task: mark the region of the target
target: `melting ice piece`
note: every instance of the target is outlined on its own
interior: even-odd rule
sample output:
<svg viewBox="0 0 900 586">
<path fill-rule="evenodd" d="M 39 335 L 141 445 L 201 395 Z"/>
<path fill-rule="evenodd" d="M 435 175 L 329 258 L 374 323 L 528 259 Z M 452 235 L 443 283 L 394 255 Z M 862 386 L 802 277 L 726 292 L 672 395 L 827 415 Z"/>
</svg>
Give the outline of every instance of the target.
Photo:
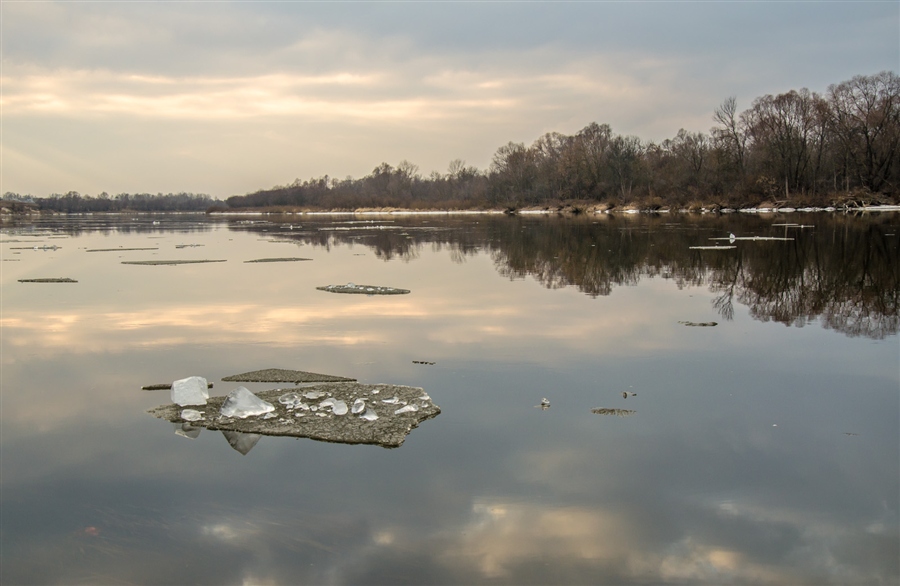
<svg viewBox="0 0 900 586">
<path fill-rule="evenodd" d="M 290 407 L 294 407 L 301 402 L 301 398 L 299 394 L 294 392 L 289 392 L 282 395 L 277 399 L 280 403 Z"/>
<path fill-rule="evenodd" d="M 348 412 L 348 408 L 345 402 L 340 400 L 338 400 L 333 403 L 332 410 L 335 415 L 344 415 Z"/>
<path fill-rule="evenodd" d="M 276 417 L 277 415 L 273 412 L 269 412 L 262 416 L 261 419 L 271 419 Z"/>
<path fill-rule="evenodd" d="M 419 411 L 417 406 L 413 404 L 409 404 L 394 411 L 396 412 L 393 413 L 398 414 L 410 412 L 415 412 Z"/>
<path fill-rule="evenodd" d="M 360 414 L 366 409 L 366 405 L 364 399 L 356 399 L 352 406 L 351 411 L 354 414 Z"/>
<path fill-rule="evenodd" d="M 371 407 L 367 407 L 364 413 L 359 417 L 368 421 L 373 421 L 378 419 L 378 415 Z"/>
<path fill-rule="evenodd" d="M 246 388 L 241 386 L 230 393 L 222 405 L 220 412 L 223 416 L 239 418 L 243 419 L 249 416 L 260 415 L 276 410 L 274 405 L 262 400 L 252 393 Z"/>
<path fill-rule="evenodd" d="M 171 390 L 171 396 L 172 402 L 180 406 L 201 405 L 206 405 L 208 397 L 207 382 L 205 378 L 197 376 L 193 376 L 174 381 Z"/>
<path fill-rule="evenodd" d="M 327 398 L 319 403 L 318 407 L 320 408 L 333 407 L 335 404 L 335 400 L 332 398 Z"/>
<path fill-rule="evenodd" d="M 184 409 L 181 413 L 181 418 L 185 421 L 191 422 L 199 420 L 203 418 L 203 414 L 199 411 L 192 409 Z"/>
<path fill-rule="evenodd" d="M 400 401 L 398 397 L 395 396 L 389 399 L 383 399 L 382 402 L 388 404 L 398 404 Z"/>
<path fill-rule="evenodd" d="M 303 394 L 304 397 L 312 400 L 320 398 L 326 395 L 325 394 L 324 392 L 316 391 L 310 391 Z"/>
</svg>

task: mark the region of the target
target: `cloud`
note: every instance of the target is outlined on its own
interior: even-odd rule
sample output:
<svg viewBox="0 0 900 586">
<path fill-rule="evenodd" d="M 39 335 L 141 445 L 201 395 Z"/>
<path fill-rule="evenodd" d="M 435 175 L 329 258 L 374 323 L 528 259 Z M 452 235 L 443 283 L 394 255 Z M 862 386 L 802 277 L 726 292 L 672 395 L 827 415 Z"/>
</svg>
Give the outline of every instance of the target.
<svg viewBox="0 0 900 586">
<path fill-rule="evenodd" d="M 55 191 L 198 191 L 226 197 L 301 177 L 363 175 L 382 161 L 412 160 L 425 171 L 445 169 L 448 161 L 459 158 L 484 169 L 496 149 L 510 140 L 529 143 L 548 131 L 573 134 L 591 122 L 609 123 L 616 132 L 659 142 L 681 129 L 707 131 L 715 105 L 733 94 L 744 108 L 758 95 L 806 86 L 816 91 L 857 74 L 896 66 L 897 7 L 888 3 L 841 4 L 675 4 L 359 4 L 335 6 L 303 3 L 240 3 L 214 6 L 201 3 L 23 3 L 3 3 L 3 149 L 59 169 L 50 175 L 3 162 L 4 189 L 42 195 Z M 39 143 L 55 145 L 57 151 L 77 151 L 86 162 L 75 165 Z M 183 152 L 202 153 L 202 165 L 183 158 Z M 831 45 L 842 36 L 854 39 L 853 44 Z M 103 161 L 107 170 L 91 168 L 89 162 Z M 105 150 L 103 144 L 115 144 L 116 154 Z"/>
</svg>

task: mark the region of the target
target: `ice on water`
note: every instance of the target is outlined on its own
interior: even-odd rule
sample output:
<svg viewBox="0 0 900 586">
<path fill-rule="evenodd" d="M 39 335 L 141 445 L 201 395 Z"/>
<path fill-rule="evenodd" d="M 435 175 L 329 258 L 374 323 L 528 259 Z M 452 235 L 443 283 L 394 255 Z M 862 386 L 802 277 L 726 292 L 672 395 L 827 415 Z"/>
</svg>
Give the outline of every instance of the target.
<svg viewBox="0 0 900 586">
<path fill-rule="evenodd" d="M 299 394 L 294 392 L 290 392 L 280 396 L 278 400 L 280 403 L 285 405 L 289 408 L 293 408 L 300 404 L 302 400 Z"/>
<path fill-rule="evenodd" d="M 221 415 L 228 417 L 234 417 L 243 419 L 250 416 L 261 415 L 274 411 L 275 406 L 259 398 L 246 388 L 241 386 L 231 392 L 227 397 L 221 408 Z"/>
<path fill-rule="evenodd" d="M 172 383 L 171 394 L 172 402 L 180 406 L 205 405 L 209 396 L 207 388 L 207 380 L 199 376 L 193 376 L 177 380 Z"/>
<path fill-rule="evenodd" d="M 336 400 L 332 406 L 332 410 L 335 415 L 345 415 L 348 411 L 348 407 L 346 403 L 341 400 Z"/>
<path fill-rule="evenodd" d="M 184 409 L 181 413 L 181 418 L 185 421 L 191 422 L 199 420 L 203 418 L 203 413 L 197 410 L 193 409 Z"/>
</svg>

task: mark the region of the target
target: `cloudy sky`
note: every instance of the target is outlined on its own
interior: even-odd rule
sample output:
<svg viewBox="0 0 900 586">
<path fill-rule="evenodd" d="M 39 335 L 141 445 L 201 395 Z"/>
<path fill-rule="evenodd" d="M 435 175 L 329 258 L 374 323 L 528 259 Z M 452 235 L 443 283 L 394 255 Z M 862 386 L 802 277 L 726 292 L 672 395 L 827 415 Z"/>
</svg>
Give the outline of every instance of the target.
<svg viewBox="0 0 900 586">
<path fill-rule="evenodd" d="M 2 98 L 0 150 L 0 190 L 41 196 L 75 190 L 83 194 L 190 191 L 224 197 L 321 175 L 362 177 L 383 161 L 394 165 L 405 159 L 419 166 L 422 173 L 446 172 L 449 161 L 459 158 L 484 170 L 498 147 L 510 141 L 530 143 L 547 131 L 573 134 L 591 122 L 609 123 L 615 132 L 661 142 L 679 130 L 709 131 L 715 107 L 732 94 L 744 110 L 757 97 L 803 87 L 820 92 L 855 75 L 900 70 L 900 5 L 896 1 L 710 2 L 49 2 L 1 0 Z"/>
</svg>

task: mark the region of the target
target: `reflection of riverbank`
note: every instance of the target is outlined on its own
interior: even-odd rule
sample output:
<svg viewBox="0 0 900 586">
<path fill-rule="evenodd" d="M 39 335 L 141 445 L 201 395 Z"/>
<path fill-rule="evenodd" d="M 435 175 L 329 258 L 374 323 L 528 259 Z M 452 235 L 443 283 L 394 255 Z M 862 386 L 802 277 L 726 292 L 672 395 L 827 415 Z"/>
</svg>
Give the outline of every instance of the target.
<svg viewBox="0 0 900 586">
<path fill-rule="evenodd" d="M 336 244 L 366 245 L 381 259 L 415 260 L 424 245 L 448 247 L 456 263 L 487 250 L 500 274 L 511 279 L 531 276 L 548 288 L 572 286 L 593 297 L 610 295 L 616 287 L 636 285 L 641 279 L 660 278 L 673 281 L 679 288 L 705 285 L 719 295 L 713 305 L 723 319 L 732 319 L 735 300 L 749 307 L 754 318 L 798 326 L 820 318 L 825 326 L 849 335 L 881 338 L 898 332 L 898 292 L 900 285 L 898 242 L 900 215 L 892 213 L 775 215 L 762 214 L 609 214 L 562 217 L 551 215 L 500 216 L 379 216 L 370 220 L 315 216 L 303 221 L 291 216 L 271 217 L 231 226 L 235 230 L 264 231 L 271 237 L 326 248 Z M 729 248 L 709 246 L 724 238 Z"/>
</svg>

